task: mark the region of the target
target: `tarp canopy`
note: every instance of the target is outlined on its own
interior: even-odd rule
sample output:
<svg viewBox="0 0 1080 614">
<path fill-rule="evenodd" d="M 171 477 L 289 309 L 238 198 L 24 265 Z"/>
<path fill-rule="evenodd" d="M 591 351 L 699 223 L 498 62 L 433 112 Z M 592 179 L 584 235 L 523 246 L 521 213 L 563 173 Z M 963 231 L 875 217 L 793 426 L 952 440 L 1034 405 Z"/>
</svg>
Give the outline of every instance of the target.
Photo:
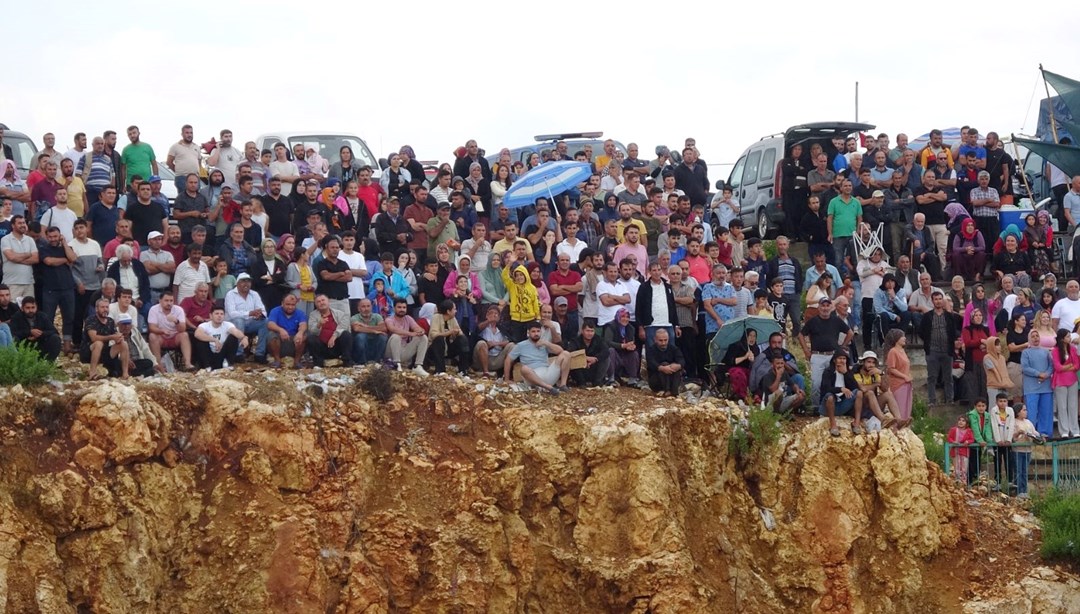
<svg viewBox="0 0 1080 614">
<path fill-rule="evenodd" d="M 1068 145 L 1062 145 L 1039 140 L 1020 138 L 1014 135 L 1012 139 L 1015 143 L 1023 145 L 1033 152 L 1039 155 L 1071 177 L 1080 174 L 1080 147 Z"/>
<path fill-rule="evenodd" d="M 1075 142 L 1073 135 L 1080 135 L 1080 127 L 1074 121 L 1072 109 L 1077 109 L 1080 113 L 1080 82 L 1043 69 L 1042 74 L 1047 83 L 1056 91 L 1058 95 L 1042 100 L 1040 105 L 1036 136 L 1045 141 L 1054 141 L 1054 131 L 1051 127 L 1051 111 L 1057 134 L 1058 141 L 1064 137 L 1069 137 Z"/>
</svg>

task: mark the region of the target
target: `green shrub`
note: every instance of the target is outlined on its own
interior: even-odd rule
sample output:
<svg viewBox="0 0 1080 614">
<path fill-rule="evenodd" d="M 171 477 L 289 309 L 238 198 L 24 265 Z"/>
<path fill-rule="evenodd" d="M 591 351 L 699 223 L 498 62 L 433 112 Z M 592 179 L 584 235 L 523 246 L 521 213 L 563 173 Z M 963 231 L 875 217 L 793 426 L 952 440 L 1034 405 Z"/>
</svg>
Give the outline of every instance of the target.
<svg viewBox="0 0 1080 614">
<path fill-rule="evenodd" d="M 60 371 L 56 364 L 43 357 L 34 347 L 24 343 L 20 343 L 13 346 L 0 348 L 0 386 L 12 386 L 18 384 L 25 386 L 31 386 L 43 384 L 59 376 Z"/>
<path fill-rule="evenodd" d="M 1066 493 L 1056 489 L 1052 489 L 1033 499 L 1033 511 L 1040 520 L 1042 527 L 1042 538 L 1041 553 L 1044 558 L 1080 562 L 1080 493 Z"/>
<path fill-rule="evenodd" d="M 729 453 L 743 459 L 761 454 L 766 450 L 772 447 L 779 439 L 782 433 L 780 417 L 769 409 L 751 407 L 746 410 L 745 416 L 740 419 L 732 417 L 732 428 L 728 444 Z"/>
<path fill-rule="evenodd" d="M 947 430 L 943 418 L 930 416 L 928 406 L 925 401 L 918 399 L 913 402 L 912 416 L 913 420 L 911 427 L 912 431 L 923 441 L 927 458 L 944 469 L 945 459 L 944 436 Z"/>
</svg>

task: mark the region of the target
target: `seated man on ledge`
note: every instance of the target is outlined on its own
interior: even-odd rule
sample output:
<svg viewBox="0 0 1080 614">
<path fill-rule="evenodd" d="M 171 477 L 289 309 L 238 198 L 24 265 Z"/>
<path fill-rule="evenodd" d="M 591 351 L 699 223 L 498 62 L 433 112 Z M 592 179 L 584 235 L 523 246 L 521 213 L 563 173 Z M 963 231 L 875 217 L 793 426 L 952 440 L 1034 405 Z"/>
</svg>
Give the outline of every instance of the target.
<svg viewBox="0 0 1080 614">
<path fill-rule="evenodd" d="M 661 327 L 654 332 L 654 344 L 648 347 L 646 354 L 648 383 L 650 388 L 657 393 L 658 397 L 677 396 L 682 383 L 683 375 L 685 368 L 685 360 L 681 351 L 675 344 L 670 343 L 668 329 Z"/>
<path fill-rule="evenodd" d="M 89 365 L 88 380 L 95 380 L 99 378 L 98 365 L 104 366 L 111 377 L 120 374 L 124 380 L 129 378 L 129 356 L 128 347 L 113 320 L 108 316 L 109 300 L 102 298 L 96 301 L 94 314 L 87 317 L 84 323 L 84 330 L 79 354 L 81 362 Z"/>
<path fill-rule="evenodd" d="M 825 370 L 820 381 L 820 390 L 821 402 L 818 413 L 829 418 L 829 434 L 834 437 L 839 437 L 840 432 L 836 422 L 836 415 L 846 415 L 853 412 L 858 404 L 862 403 L 862 393 L 857 384 L 853 373 L 848 364 L 848 355 L 842 350 L 836 350 L 829 365 Z"/>
<path fill-rule="evenodd" d="M 527 338 L 513 347 L 504 366 L 504 381 L 510 384 L 513 361 L 520 359 L 522 364 L 521 377 L 529 384 L 540 388 L 549 393 L 556 395 L 567 390 L 567 380 L 570 370 L 570 353 L 564 351 L 562 347 L 551 342 L 541 340 L 541 325 L 538 320 L 527 324 Z M 556 358 L 549 364 L 549 353 Z"/>
<path fill-rule="evenodd" d="M 35 348 L 42 356 L 50 361 L 55 362 L 61 351 L 61 340 L 51 318 L 47 317 L 37 309 L 37 302 L 33 296 L 27 296 L 22 298 L 21 313 L 14 315 L 9 324 L 13 339 L 16 343 L 23 342 Z"/>
</svg>

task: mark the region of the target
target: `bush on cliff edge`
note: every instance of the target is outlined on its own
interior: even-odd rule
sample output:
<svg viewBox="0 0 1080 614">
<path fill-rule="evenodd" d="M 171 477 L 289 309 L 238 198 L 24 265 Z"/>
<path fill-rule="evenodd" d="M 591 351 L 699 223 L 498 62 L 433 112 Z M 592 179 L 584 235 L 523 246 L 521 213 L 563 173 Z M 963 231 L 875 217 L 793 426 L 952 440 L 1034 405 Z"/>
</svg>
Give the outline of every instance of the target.
<svg viewBox="0 0 1080 614">
<path fill-rule="evenodd" d="M 1044 558 L 1080 562 L 1080 493 L 1072 492 L 1067 493 L 1057 489 L 1052 489 L 1034 499 L 1033 511 L 1040 520 L 1042 527 L 1042 538 L 1041 553 Z"/>
<path fill-rule="evenodd" d="M 0 348 L 0 386 L 13 386 L 17 384 L 25 386 L 31 386 L 43 384 L 59 376 L 60 371 L 54 363 L 44 358 L 33 347 L 23 343 L 19 343 L 13 346 Z"/>
</svg>

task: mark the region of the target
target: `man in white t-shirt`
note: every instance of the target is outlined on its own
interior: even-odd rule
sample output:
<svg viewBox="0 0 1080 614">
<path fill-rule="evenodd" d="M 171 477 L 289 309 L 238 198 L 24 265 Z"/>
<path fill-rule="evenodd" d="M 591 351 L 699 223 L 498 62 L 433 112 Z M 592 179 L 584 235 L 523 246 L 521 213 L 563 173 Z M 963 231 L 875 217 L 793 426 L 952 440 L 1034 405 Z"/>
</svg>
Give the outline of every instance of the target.
<svg viewBox="0 0 1080 614">
<path fill-rule="evenodd" d="M 243 152 L 232 146 L 233 136 L 231 130 L 225 129 L 220 132 L 220 138 L 216 148 L 212 151 L 207 160 L 208 165 L 222 171 L 226 184 L 235 186 L 237 181 L 236 172 L 237 167 L 244 158 Z"/>
<path fill-rule="evenodd" d="M 279 178 L 281 182 L 281 194 L 288 197 L 292 191 L 294 182 L 300 178 L 299 170 L 296 164 L 288 159 L 288 151 L 286 146 L 282 143 L 278 143 L 274 145 L 274 152 L 275 160 L 269 164 L 270 176 Z"/>
<path fill-rule="evenodd" d="M 358 300 L 365 297 L 364 278 L 368 277 L 369 273 L 364 255 L 354 250 L 356 242 L 355 232 L 351 231 L 342 232 L 342 248 L 337 257 L 347 264 L 352 275 L 352 279 L 347 283 L 348 301 L 351 310 L 355 310 Z"/>
<path fill-rule="evenodd" d="M 78 217 L 68 206 L 68 193 L 66 188 L 61 187 L 56 190 L 56 204 L 49 208 L 42 216 L 40 221 L 43 231 L 50 227 L 55 227 L 59 229 L 64 237 L 69 242 L 73 240 L 73 226 Z"/>
<path fill-rule="evenodd" d="M 471 238 L 464 240 L 461 245 L 460 253 L 470 257 L 472 266 L 472 270 L 481 272 L 487 269 L 492 251 L 492 244 L 486 239 L 487 229 L 483 222 L 477 222 L 473 225 Z"/>
<path fill-rule="evenodd" d="M 199 282 L 211 283 L 207 265 L 202 261 L 203 249 L 201 245 L 193 243 L 187 246 L 186 251 L 187 258 L 177 266 L 173 278 L 172 288 L 178 304 L 188 297 L 194 296 Z"/>
<path fill-rule="evenodd" d="M 564 233 L 565 239 L 556 245 L 556 255 L 566 254 L 570 256 L 571 263 L 575 263 L 579 261 L 581 252 L 587 248 L 587 244 L 576 237 L 579 229 L 579 223 L 575 221 L 567 221 L 564 226 Z"/>
<path fill-rule="evenodd" d="M 597 318 L 598 326 L 605 326 L 613 321 L 619 309 L 629 305 L 632 301 L 629 290 L 620 283 L 618 272 L 619 266 L 614 262 L 609 262 L 604 265 L 603 280 L 598 283 L 596 291 L 599 303 Z"/>
<path fill-rule="evenodd" d="M 1060 300 L 1054 306 L 1051 314 L 1053 327 L 1058 330 L 1065 329 L 1070 331 L 1073 329 L 1075 320 L 1080 317 L 1080 284 L 1075 280 L 1070 280 L 1066 285 L 1066 298 Z"/>
<path fill-rule="evenodd" d="M 225 320 L 225 312 L 223 306 L 215 305 L 211 312 L 211 321 L 200 324 L 195 333 L 194 353 L 199 367 L 213 370 L 222 369 L 225 359 L 236 355 L 239 350 L 248 348 L 248 340 L 245 334 L 231 323 Z"/>
</svg>

